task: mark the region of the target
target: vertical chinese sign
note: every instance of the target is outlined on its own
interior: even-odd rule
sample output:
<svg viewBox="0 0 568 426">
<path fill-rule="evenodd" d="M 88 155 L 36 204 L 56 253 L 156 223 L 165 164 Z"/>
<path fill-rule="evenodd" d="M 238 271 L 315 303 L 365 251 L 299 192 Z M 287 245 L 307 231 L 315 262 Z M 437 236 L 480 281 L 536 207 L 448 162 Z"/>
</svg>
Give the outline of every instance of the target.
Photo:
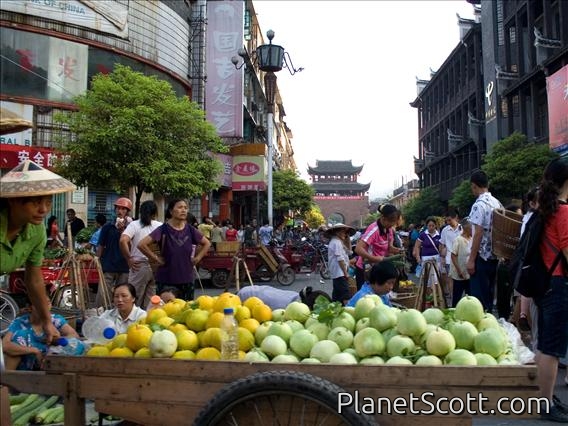
<svg viewBox="0 0 568 426">
<path fill-rule="evenodd" d="M 238 50 L 243 47 L 243 36 L 244 0 L 225 0 L 221 1 L 207 2 L 207 15 L 208 19 L 207 32 L 207 66 L 208 76 L 206 86 L 206 105 L 207 119 L 215 126 L 218 136 L 228 138 L 241 138 L 243 133 L 243 79 L 241 70 L 236 70 L 231 61 L 231 57 L 236 55 Z"/>
<path fill-rule="evenodd" d="M 548 102 L 549 130 L 549 144 L 551 149 L 564 156 L 568 156 L 568 65 L 565 66 L 552 75 L 546 78 Z"/>
<path fill-rule="evenodd" d="M 85 92 L 87 88 L 88 50 L 89 46 L 71 42 L 53 37 L 50 37 L 49 49 L 48 90 L 48 98 L 53 99 L 71 100 L 76 96 Z"/>
</svg>

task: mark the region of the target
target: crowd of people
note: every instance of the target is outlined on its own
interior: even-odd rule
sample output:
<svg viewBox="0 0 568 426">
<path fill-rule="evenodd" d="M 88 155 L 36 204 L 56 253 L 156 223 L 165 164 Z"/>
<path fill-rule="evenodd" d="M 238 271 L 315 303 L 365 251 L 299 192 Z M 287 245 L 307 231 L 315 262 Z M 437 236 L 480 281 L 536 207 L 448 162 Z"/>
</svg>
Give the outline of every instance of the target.
<svg viewBox="0 0 568 426">
<path fill-rule="evenodd" d="M 328 244 L 328 265 L 333 284 L 330 300 L 351 307 L 364 295 L 376 294 L 388 305 L 392 304 L 389 296 L 402 271 L 388 260 L 389 256 L 407 253 L 417 274 L 425 263 L 436 264 L 421 282 L 428 286 L 441 284 L 452 307 L 466 294 L 476 296 L 487 311 L 509 320 L 517 305 L 521 313 L 513 319 L 522 331 L 531 331 L 539 373 L 538 378 L 541 394 L 551 402 L 547 419 L 567 421 L 566 405 L 553 395 L 560 359 L 568 354 L 568 160 L 561 158 L 548 163 L 538 188 L 529 189 L 523 206 L 509 205 L 506 209 L 523 213 L 523 228 L 533 213 L 543 217 L 545 241 L 539 245 L 544 263 L 550 269 L 558 255 L 562 260 L 545 279 L 549 281 L 549 290 L 537 299 L 528 299 L 513 291 L 512 278 L 507 274 L 506 261 L 495 256 L 491 239 L 493 210 L 505 208 L 489 189 L 489 178 L 483 171 L 473 172 L 470 181 L 475 200 L 467 217 L 461 218 L 456 210 L 448 210 L 443 225 L 433 217 L 407 227 L 407 243 L 405 248 L 396 231 L 402 224 L 402 212 L 392 204 L 379 205 L 377 220 L 361 231 L 340 223 L 316 233 L 315 238 L 325 239 Z M 162 294 L 164 299 L 180 297 L 190 301 L 194 296 L 193 282 L 195 268 L 211 248 L 224 241 L 237 241 L 246 246 L 269 245 L 274 239 L 283 242 L 300 239 L 305 231 L 283 224 L 274 228 L 266 222 L 257 230 L 253 221 L 235 228 L 229 219 L 221 222 L 204 217 L 199 224 L 190 213 L 187 201 L 173 198 L 167 206 L 164 224 L 157 221 L 158 209 L 153 201 L 142 202 L 138 220 L 132 220 L 132 201 L 122 196 L 114 202 L 116 220 L 110 221 L 103 215 L 96 215 L 97 229 L 88 244 L 100 258 L 103 274 L 96 304 L 108 308 L 103 315 L 114 322 L 120 331 L 143 316 L 153 294 Z M 73 190 L 74 186 L 68 181 L 30 162 L 25 162 L 2 178 L 0 244 L 0 272 L 5 274 L 23 266 L 30 304 L 29 309 L 12 324 L 2 341 L 3 351 L 11 368 L 37 368 L 49 344 L 61 335 L 75 337 L 76 333 L 62 317 L 51 313 L 40 268 L 44 249 L 65 246 L 56 216 L 49 217 L 46 228 L 42 223 L 50 210 L 52 194 Z M 86 226 L 73 209 L 68 209 L 66 227 L 74 238 Z M 308 300 L 313 307 L 316 292 L 311 289 L 301 294 L 286 294 L 291 300 Z M 23 190 L 16 174 L 29 174 L 31 183 Z M 104 298 L 105 293 L 112 296 L 112 307 Z M 353 236 L 359 234 L 353 248 Z"/>
</svg>

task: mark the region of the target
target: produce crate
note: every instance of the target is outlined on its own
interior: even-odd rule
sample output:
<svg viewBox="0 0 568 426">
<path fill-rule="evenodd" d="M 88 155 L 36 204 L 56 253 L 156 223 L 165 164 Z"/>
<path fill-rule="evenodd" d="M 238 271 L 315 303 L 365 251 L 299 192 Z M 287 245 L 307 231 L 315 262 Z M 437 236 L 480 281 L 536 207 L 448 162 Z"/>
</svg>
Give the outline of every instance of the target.
<svg viewBox="0 0 568 426">
<path fill-rule="evenodd" d="M 240 249 L 240 242 L 238 241 L 223 241 L 221 242 L 217 242 L 216 245 L 216 252 L 217 254 L 228 255 L 233 255 L 237 253 Z"/>
<path fill-rule="evenodd" d="M 47 356 L 44 372 L 3 372 L 1 382 L 20 391 L 62 395 L 65 399 L 65 425 L 84 426 L 85 416 L 85 400 L 95 400 L 95 410 L 144 425 L 163 425 L 166 418 L 169 426 L 190 425 L 200 410 L 222 389 L 238 380 L 258 372 L 289 371 L 304 373 L 330 381 L 350 393 L 376 400 L 380 398 L 409 398 L 409 394 L 419 395 L 425 391 L 432 392 L 435 398 L 465 398 L 481 393 L 486 400 L 483 405 L 484 410 L 497 409 L 497 401 L 502 397 L 526 399 L 537 396 L 536 366 L 444 366 L 342 365 L 340 369 L 335 365 L 248 363 L 242 362 L 128 358 Z M 382 426 L 451 426 L 472 425 L 471 415 L 467 412 L 461 415 L 376 415 L 376 422 Z M 429 409 L 424 403 L 417 403 L 415 409 Z M 474 402 L 470 409 L 478 409 Z M 508 409 L 506 402 L 501 408 Z M 507 419 L 519 418 L 511 415 Z"/>
<path fill-rule="evenodd" d="M 263 245 L 258 246 L 258 254 L 269 269 L 272 273 L 275 273 L 278 269 L 278 263 L 275 259 L 271 252 Z"/>
<path fill-rule="evenodd" d="M 520 231 L 522 223 L 522 216 L 514 212 L 503 209 L 493 209 L 492 224 L 492 230 L 491 234 L 492 242 L 492 251 L 497 257 L 505 259 L 510 259 L 520 239 Z"/>
</svg>

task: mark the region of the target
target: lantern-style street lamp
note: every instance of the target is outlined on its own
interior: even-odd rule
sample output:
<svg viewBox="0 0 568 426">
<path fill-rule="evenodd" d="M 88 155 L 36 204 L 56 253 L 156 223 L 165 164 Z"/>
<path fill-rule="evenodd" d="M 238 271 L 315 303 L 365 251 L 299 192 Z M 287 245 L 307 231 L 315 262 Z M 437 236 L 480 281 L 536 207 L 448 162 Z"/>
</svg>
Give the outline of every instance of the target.
<svg viewBox="0 0 568 426">
<path fill-rule="evenodd" d="M 295 69 L 289 55 L 282 46 L 271 44 L 275 34 L 273 30 L 269 30 L 266 35 L 270 43 L 259 46 L 253 54 L 249 57 L 245 49 L 240 49 L 237 54 L 243 58 L 243 63 L 239 66 L 239 60 L 237 56 L 233 56 L 231 60 L 236 69 L 240 69 L 248 61 L 253 64 L 256 62 L 260 70 L 264 72 L 265 94 L 268 106 L 267 123 L 268 167 L 268 176 L 267 201 L 268 219 L 270 226 L 273 226 L 273 181 L 272 183 L 273 162 L 274 107 L 277 77 L 275 73 L 286 67 L 292 76 L 304 68 Z"/>
</svg>

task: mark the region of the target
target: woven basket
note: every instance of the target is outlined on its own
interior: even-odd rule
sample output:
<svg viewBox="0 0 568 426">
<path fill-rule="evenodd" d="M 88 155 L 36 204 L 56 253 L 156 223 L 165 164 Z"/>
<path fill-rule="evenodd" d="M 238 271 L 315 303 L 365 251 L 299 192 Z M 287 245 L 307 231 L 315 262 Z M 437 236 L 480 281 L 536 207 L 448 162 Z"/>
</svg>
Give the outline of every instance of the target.
<svg viewBox="0 0 568 426">
<path fill-rule="evenodd" d="M 348 280 L 350 297 L 353 297 L 354 295 L 357 291 L 357 284 L 355 278 L 351 277 L 349 277 Z"/>
<path fill-rule="evenodd" d="M 409 308 L 415 308 L 415 306 L 417 295 L 416 293 L 398 293 L 396 298 L 393 298 L 392 301 L 393 302 L 406 307 Z"/>
<path fill-rule="evenodd" d="M 492 230 L 491 236 L 492 240 L 492 250 L 496 257 L 506 259 L 510 259 L 519 241 L 522 222 L 522 216 L 512 211 L 501 209 L 493 209 Z"/>
</svg>

